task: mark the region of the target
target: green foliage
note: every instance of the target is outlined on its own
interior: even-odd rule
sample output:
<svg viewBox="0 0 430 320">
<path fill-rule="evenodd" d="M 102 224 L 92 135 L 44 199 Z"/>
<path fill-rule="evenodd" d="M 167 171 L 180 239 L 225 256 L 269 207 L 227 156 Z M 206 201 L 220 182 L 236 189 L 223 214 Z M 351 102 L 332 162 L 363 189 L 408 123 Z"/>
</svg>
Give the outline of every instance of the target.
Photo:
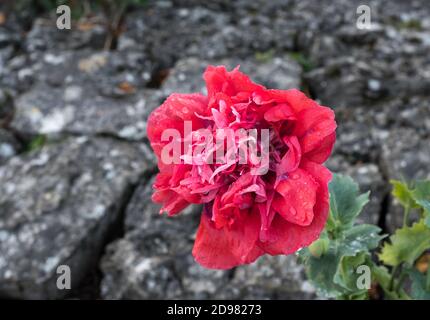
<svg viewBox="0 0 430 320">
<path fill-rule="evenodd" d="M 410 278 L 412 283 L 411 288 L 411 294 L 412 298 L 419 300 L 430 300 L 430 288 L 428 278 L 426 279 L 425 275 L 416 270 L 411 270 L 409 273 Z"/>
<path fill-rule="evenodd" d="M 34 151 L 40 149 L 45 145 L 46 141 L 47 140 L 45 135 L 36 135 L 28 144 L 26 150 L 28 152 Z"/>
<path fill-rule="evenodd" d="M 314 69 L 314 65 L 310 60 L 310 59 L 306 57 L 306 56 L 299 52 L 292 52 L 291 54 L 290 52 L 290 57 L 301 65 L 304 71 L 307 72 L 313 69 Z"/>
<path fill-rule="evenodd" d="M 412 191 L 412 195 L 417 204 L 423 208 L 426 212 L 430 213 L 430 181 L 418 181 L 415 186 L 414 190 Z"/>
<path fill-rule="evenodd" d="M 378 265 L 372 258 L 372 251 L 380 247 L 381 241 L 384 237 L 377 226 L 366 224 L 356 225 L 355 220 L 369 199 L 369 193 L 360 194 L 357 185 L 351 178 L 336 174 L 329 186 L 330 196 L 330 214 L 325 229 L 322 233 L 320 238 L 307 248 L 300 251 L 299 258 L 304 263 L 307 276 L 320 293 L 327 297 L 333 297 L 339 299 L 366 299 L 371 297 L 365 286 L 359 285 L 361 274 L 357 272 L 360 268 L 370 270 L 372 283 L 382 289 L 384 299 L 430 299 L 430 272 L 426 261 L 430 247 L 430 181 L 417 181 L 410 185 L 396 180 L 391 181 L 393 188 L 392 194 L 405 209 L 404 223 L 403 227 L 399 229 L 383 244 L 379 254 L 379 261 L 383 263 Z M 409 210 L 418 210 L 421 214 L 421 218 L 409 227 Z M 405 286 L 405 280 L 409 277 L 411 286 Z"/>
<path fill-rule="evenodd" d="M 397 28 L 400 29 L 414 30 L 418 31 L 422 31 L 423 29 L 422 25 L 420 20 L 414 19 L 410 19 L 412 20 L 402 21 L 396 24 Z"/>
<path fill-rule="evenodd" d="M 396 231 L 395 234 L 390 237 L 390 243 L 385 244 L 379 257 L 382 262 L 389 266 L 397 266 L 405 262 L 408 266 L 412 266 L 415 260 L 426 250 L 430 248 L 430 229 L 425 225 L 423 221 L 420 222 L 416 223 L 411 227 L 404 227 Z"/>
<path fill-rule="evenodd" d="M 330 213 L 329 222 L 320 239 L 299 253 L 301 259 L 305 265 L 307 276 L 321 294 L 325 296 L 346 299 L 360 299 L 367 298 L 367 289 L 357 289 L 357 279 L 360 275 L 357 271 L 358 266 L 370 264 L 370 250 L 375 249 L 384 236 L 379 235 L 380 229 L 376 226 L 366 224 L 360 225 L 354 225 L 355 219 L 367 202 L 369 193 L 359 195 L 358 187 L 351 178 L 340 175 L 334 175 L 333 179 L 329 186 L 330 194 Z"/>
<path fill-rule="evenodd" d="M 417 207 L 417 205 L 414 200 L 412 192 L 408 186 L 408 185 L 400 181 L 396 180 L 392 180 L 390 181 L 393 186 L 392 195 L 405 207 L 412 208 Z"/>
<path fill-rule="evenodd" d="M 258 61 L 263 63 L 268 62 L 272 60 L 274 56 L 274 50 L 272 49 L 267 51 L 261 52 L 256 52 L 255 55 L 255 59 Z"/>
<path fill-rule="evenodd" d="M 336 232 L 346 230 L 352 227 L 355 219 L 369 200 L 369 192 L 359 195 L 359 189 L 357 184 L 350 178 L 339 174 L 335 174 L 332 181 L 329 186 L 330 196 L 330 215 L 328 227 L 328 230 Z"/>
<path fill-rule="evenodd" d="M 417 209 L 421 210 L 421 214 L 424 219 L 424 223 L 430 228 L 430 181 L 421 180 L 415 182 L 413 187 L 410 187 L 405 183 L 395 180 L 390 180 L 393 185 L 393 189 L 392 193 L 394 197 L 398 200 L 405 210 L 405 214 L 404 225 L 407 225 L 407 221 L 409 217 L 409 211 Z"/>
</svg>

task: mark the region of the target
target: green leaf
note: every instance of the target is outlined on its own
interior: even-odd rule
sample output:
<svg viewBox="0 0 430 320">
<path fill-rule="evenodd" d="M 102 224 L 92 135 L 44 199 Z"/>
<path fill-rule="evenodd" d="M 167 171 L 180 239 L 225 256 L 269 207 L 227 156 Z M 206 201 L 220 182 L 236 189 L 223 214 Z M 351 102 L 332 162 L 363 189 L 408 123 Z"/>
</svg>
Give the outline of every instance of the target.
<svg viewBox="0 0 430 320">
<path fill-rule="evenodd" d="M 348 255 L 354 255 L 362 251 L 368 251 L 377 248 L 381 240 L 387 236 L 379 234 L 381 229 L 374 225 L 364 224 L 355 226 L 350 229 L 346 230 L 344 234 L 345 238 L 342 242 L 342 246 L 343 254 Z"/>
<path fill-rule="evenodd" d="M 362 297 L 363 293 L 367 293 L 367 289 L 357 289 L 357 278 L 362 275 L 355 272 L 359 266 L 366 264 L 367 258 L 370 254 L 363 252 L 355 256 L 346 256 L 341 259 L 340 263 L 333 279 L 334 282 L 346 290 L 346 291 Z"/>
<path fill-rule="evenodd" d="M 426 249 L 430 248 L 430 229 L 426 226 L 422 220 L 409 227 L 404 227 L 396 231 L 390 238 L 391 243 L 386 243 L 383 248 L 381 253 L 379 255 L 379 259 L 387 265 L 392 266 L 396 266 L 402 263 L 407 263 L 410 267 L 414 262 Z"/>
<path fill-rule="evenodd" d="M 414 200 L 412 193 L 412 192 L 406 184 L 400 181 L 396 180 L 390 180 L 390 182 L 393 186 L 392 195 L 401 203 L 403 207 L 413 208 L 417 207 L 417 205 Z"/>
<path fill-rule="evenodd" d="M 430 228 L 430 213 L 428 213 L 425 218 L 424 221 L 425 225 L 429 228 Z"/>
<path fill-rule="evenodd" d="M 403 289 L 398 293 L 390 289 L 391 275 L 387 268 L 384 266 L 377 266 L 374 262 L 370 261 L 371 268 L 372 274 L 372 279 L 378 283 L 382 287 L 384 291 L 384 296 L 386 299 L 395 300 L 399 299 L 406 300 L 411 298 L 405 293 Z"/>
<path fill-rule="evenodd" d="M 419 271 L 415 270 L 411 270 L 409 273 L 410 278 L 412 282 L 411 290 L 411 294 L 412 298 L 419 300 L 430 300 L 430 291 L 426 289 L 426 276 L 420 273 Z"/>
<path fill-rule="evenodd" d="M 335 174 L 329 186 L 330 196 L 330 212 L 331 218 L 336 229 L 338 228 L 342 230 L 348 229 L 354 224 L 355 219 L 369 200 L 369 192 L 359 195 L 359 189 L 357 184 L 349 177 L 339 174 Z"/>
<path fill-rule="evenodd" d="M 333 280 L 334 277 L 341 259 L 341 256 L 338 251 L 334 246 L 331 246 L 327 252 L 323 255 L 318 258 L 311 255 L 307 249 L 307 258 L 305 262 L 305 266 L 307 277 L 312 283 L 318 291 L 318 292 L 324 296 L 333 298 L 343 293 L 342 288 L 337 285 Z"/>
<path fill-rule="evenodd" d="M 350 178 L 339 174 L 335 174 L 329 186 L 330 194 L 330 214 L 325 229 L 320 238 L 309 247 L 299 251 L 299 259 L 304 264 L 308 278 L 322 295 L 329 297 L 352 299 L 364 299 L 368 297 L 367 290 L 357 288 L 357 279 L 360 275 L 355 272 L 357 267 L 365 263 L 372 264 L 370 258 L 370 250 L 375 249 L 385 236 L 379 234 L 381 230 L 376 226 L 366 224 L 354 226 L 355 219 L 369 200 L 369 193 L 359 194 L 358 185 Z"/>
<path fill-rule="evenodd" d="M 381 240 L 384 236 L 379 235 L 380 230 L 377 226 L 369 225 L 358 225 L 344 232 L 343 237 L 329 241 L 329 248 L 324 253 L 318 252 L 317 256 L 312 250 L 312 247 L 301 250 L 299 255 L 304 263 L 308 278 L 322 295 L 329 297 L 341 297 L 351 299 L 365 298 L 367 295 L 363 290 L 359 290 L 356 286 L 356 280 L 359 275 L 355 273 L 356 268 L 363 263 L 370 254 L 369 250 L 376 248 Z M 326 240 L 324 237 L 319 240 Z"/>
<path fill-rule="evenodd" d="M 425 180 L 427 181 L 417 181 L 416 185 L 411 194 L 416 203 L 420 206 L 429 214 L 430 214 L 430 180 Z"/>
<path fill-rule="evenodd" d="M 382 265 L 380 266 L 376 265 L 373 261 L 372 264 L 372 268 L 371 266 L 372 272 L 372 278 L 378 282 L 384 290 L 385 291 L 387 291 L 390 285 L 391 276 L 390 273 L 386 267 Z"/>
</svg>

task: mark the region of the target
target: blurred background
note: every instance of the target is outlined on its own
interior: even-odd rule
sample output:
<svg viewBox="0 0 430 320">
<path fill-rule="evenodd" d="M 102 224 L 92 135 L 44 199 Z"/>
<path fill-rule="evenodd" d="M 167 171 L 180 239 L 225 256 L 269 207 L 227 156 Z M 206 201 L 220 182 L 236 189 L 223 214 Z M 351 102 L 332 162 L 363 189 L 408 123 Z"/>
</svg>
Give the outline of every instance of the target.
<svg viewBox="0 0 430 320">
<path fill-rule="evenodd" d="M 430 178 L 430 3 L 426 0 L 345 1 L 277 0 L 268 1 L 224 0 L 108 1 L 0 0 L 0 297 L 26 299 L 134 299 L 209 298 L 232 299 L 315 299 L 315 291 L 306 280 L 294 256 L 262 257 L 254 264 L 227 271 L 205 270 L 193 261 L 191 250 L 199 218 L 200 208 L 191 208 L 177 218 L 158 217 L 158 207 L 150 202 L 151 182 L 156 171 L 156 165 L 146 137 L 146 118 L 172 92 L 205 92 L 202 73 L 208 64 L 238 65 L 256 81 L 273 88 L 299 88 L 311 97 L 335 110 L 339 127 L 335 150 L 327 165 L 331 170 L 352 175 L 363 191 L 371 189 L 371 200 L 360 220 L 377 224 L 387 233 L 401 224 L 401 211 L 390 195 L 389 179 Z M 56 8 L 65 3 L 71 8 L 71 29 L 58 29 Z M 70 266 L 71 290 L 59 290 L 57 267 L 63 265 Z M 357 29 L 358 5 L 370 7 L 371 28 L 364 30 Z"/>
</svg>

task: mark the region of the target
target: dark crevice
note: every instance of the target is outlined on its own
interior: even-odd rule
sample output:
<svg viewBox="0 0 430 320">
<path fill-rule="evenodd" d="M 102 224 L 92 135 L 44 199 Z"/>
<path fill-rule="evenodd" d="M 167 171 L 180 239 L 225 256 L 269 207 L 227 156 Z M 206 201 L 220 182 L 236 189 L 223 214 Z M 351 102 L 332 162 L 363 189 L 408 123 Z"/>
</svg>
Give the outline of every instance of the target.
<svg viewBox="0 0 430 320">
<path fill-rule="evenodd" d="M 387 218 L 389 214 L 389 209 L 391 201 L 391 195 L 389 185 L 389 181 L 390 179 L 387 171 L 383 163 L 382 154 L 382 150 L 379 150 L 378 154 L 378 158 L 376 163 L 381 174 L 383 180 L 386 187 L 384 191 L 385 191 L 381 204 L 380 209 L 377 225 L 381 228 L 383 233 L 389 232 L 387 224 Z"/>
<path fill-rule="evenodd" d="M 101 299 L 100 286 L 103 274 L 100 268 L 101 259 L 102 259 L 106 251 L 106 247 L 115 241 L 124 237 L 125 235 L 125 221 L 127 208 L 140 183 L 148 181 L 155 172 L 155 169 L 144 172 L 135 183 L 130 184 L 125 191 L 118 207 L 117 216 L 110 229 L 105 236 L 102 247 L 94 265 L 86 274 L 81 282 L 71 293 L 67 295 L 66 299 L 82 299 L 84 300 Z"/>
<path fill-rule="evenodd" d="M 169 74 L 169 69 L 167 69 L 163 68 L 165 69 L 160 69 L 153 72 L 149 81 L 146 86 L 148 88 L 156 89 L 160 88 L 162 84 L 166 79 Z"/>
<path fill-rule="evenodd" d="M 170 265 L 171 263 L 170 269 L 172 272 L 173 276 L 178 282 L 180 288 L 184 296 L 185 295 L 187 294 L 187 291 L 184 285 L 183 280 L 180 273 L 175 264 L 175 259 L 180 259 L 180 257 L 178 257 L 171 259 L 169 262 Z"/>
<path fill-rule="evenodd" d="M 229 270 L 228 269 L 227 278 L 230 281 L 234 279 L 236 272 L 237 268 L 233 268 Z"/>
<path fill-rule="evenodd" d="M 387 216 L 388 212 L 389 204 L 391 200 L 391 196 L 389 192 L 388 193 L 387 191 L 382 200 L 379 214 L 377 223 L 378 227 L 380 227 L 382 231 L 382 233 L 387 233 L 388 231 L 388 229 L 386 223 Z"/>
</svg>

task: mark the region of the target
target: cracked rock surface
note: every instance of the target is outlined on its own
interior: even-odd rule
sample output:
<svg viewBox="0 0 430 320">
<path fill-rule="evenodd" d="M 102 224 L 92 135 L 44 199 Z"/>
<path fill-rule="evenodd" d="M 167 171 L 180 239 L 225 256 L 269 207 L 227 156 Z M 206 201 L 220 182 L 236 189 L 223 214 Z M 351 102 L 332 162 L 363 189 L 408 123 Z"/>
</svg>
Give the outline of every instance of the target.
<svg viewBox="0 0 430 320">
<path fill-rule="evenodd" d="M 315 298 L 315 294 L 294 257 L 262 257 L 255 264 L 226 271 L 205 270 L 194 262 L 191 253 L 201 208 L 194 207 L 173 218 L 158 215 L 159 207 L 150 201 L 151 185 L 157 168 L 146 137 L 146 121 L 151 111 L 173 92 L 205 92 L 202 73 L 208 64 L 223 64 L 230 68 L 238 66 L 256 81 L 272 88 L 300 88 L 309 96 L 334 109 L 338 125 L 336 146 L 327 166 L 333 171 L 351 175 L 358 183 L 362 192 L 371 190 L 370 201 L 360 218 L 361 222 L 378 224 L 386 231 L 393 231 L 401 222 L 401 211 L 390 195 L 390 179 L 429 178 L 430 170 L 430 7 L 426 0 L 403 1 L 399 0 L 368 1 L 372 15 L 372 28 L 360 31 L 356 26 L 358 0 L 300 0 L 246 1 L 150 0 L 143 6 L 132 7 L 126 12 L 112 50 L 103 50 L 108 31 L 100 12 L 95 12 L 91 19 L 77 22 L 70 31 L 55 28 L 55 15 L 30 6 L 17 10 L 11 4 L 0 3 L 0 296 L 18 298 L 99 298 L 110 299 L 199 298 L 244 299 L 250 298 L 285 299 Z M 72 292 L 56 290 L 57 266 L 70 265 L 72 274 Z"/>
<path fill-rule="evenodd" d="M 0 224 L 0 294 L 8 297 L 37 299 L 61 297 L 65 292 L 56 289 L 57 265 L 68 265 L 72 271 L 72 284 L 78 284 L 88 270 L 96 264 L 108 234 L 121 223 L 121 211 L 139 177 L 153 168 L 153 160 L 146 157 L 147 151 L 139 146 L 115 141 L 109 138 L 92 138 L 81 137 L 73 138 L 47 146 L 38 152 L 13 158 L 5 165 L 0 168 L 0 210 L 2 217 Z"/>
</svg>

